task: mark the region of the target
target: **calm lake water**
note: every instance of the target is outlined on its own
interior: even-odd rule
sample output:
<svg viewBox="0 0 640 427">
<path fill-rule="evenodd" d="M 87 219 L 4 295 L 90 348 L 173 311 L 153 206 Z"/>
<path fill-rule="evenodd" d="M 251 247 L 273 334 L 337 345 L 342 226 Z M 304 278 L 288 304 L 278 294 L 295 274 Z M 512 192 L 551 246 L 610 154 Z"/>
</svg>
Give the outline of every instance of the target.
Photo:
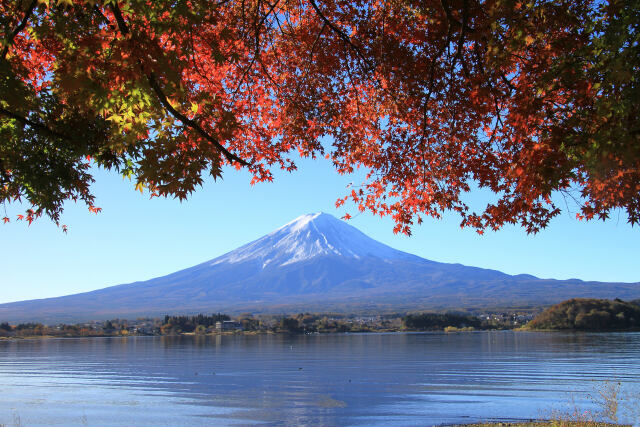
<svg viewBox="0 0 640 427">
<path fill-rule="evenodd" d="M 271 335 L 249 336 L 207 336 L 56 339 L 0 342 L 0 423 L 9 426 L 78 426 L 281 425 L 339 426 L 434 425 L 490 420 L 538 419 L 550 416 L 552 411 L 597 410 L 597 389 L 620 381 L 626 408 L 640 407 L 640 333 L 580 334 L 548 333 L 479 332 L 475 333 L 343 334 L 299 336 Z M 628 413 L 620 421 L 638 422 Z"/>
</svg>

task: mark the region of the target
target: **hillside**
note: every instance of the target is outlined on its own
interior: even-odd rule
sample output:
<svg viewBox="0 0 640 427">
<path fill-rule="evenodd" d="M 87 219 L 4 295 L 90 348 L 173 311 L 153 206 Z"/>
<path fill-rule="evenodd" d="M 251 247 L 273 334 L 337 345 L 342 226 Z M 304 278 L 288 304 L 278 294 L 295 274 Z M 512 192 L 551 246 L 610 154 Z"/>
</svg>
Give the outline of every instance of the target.
<svg viewBox="0 0 640 427">
<path fill-rule="evenodd" d="M 423 310 L 444 310 L 453 308 L 524 307 L 548 305 L 576 296 L 588 298 L 640 298 L 640 283 L 608 283 L 567 280 L 540 279 L 530 275 L 508 275 L 499 271 L 433 261 L 397 250 L 372 239 L 354 227 L 330 215 L 317 213 L 301 216 L 265 236 L 209 261 L 162 277 L 62 297 L 0 304 L 0 321 L 38 321 L 50 323 L 112 318 L 116 317 L 129 318 L 181 313 L 222 312 L 231 314 L 250 311 L 255 313 L 330 312 L 365 312 Z"/>
<path fill-rule="evenodd" d="M 526 327 L 536 330 L 562 330 L 595 331 L 634 330 L 640 329 L 640 306 L 617 299 L 615 300 L 593 299 L 575 298 L 560 303 L 549 308 L 534 318 Z"/>
</svg>

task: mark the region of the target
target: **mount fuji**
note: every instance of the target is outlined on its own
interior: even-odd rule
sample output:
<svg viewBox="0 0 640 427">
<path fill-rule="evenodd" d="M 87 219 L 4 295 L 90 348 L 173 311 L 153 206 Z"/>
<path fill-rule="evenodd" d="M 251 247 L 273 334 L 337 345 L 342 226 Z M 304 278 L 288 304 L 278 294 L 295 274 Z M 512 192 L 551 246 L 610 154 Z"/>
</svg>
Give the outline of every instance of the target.
<svg viewBox="0 0 640 427">
<path fill-rule="evenodd" d="M 316 213 L 299 217 L 269 234 L 210 261 L 155 279 L 110 287 L 90 292 L 60 297 L 11 303 L 0 305 L 0 320 L 19 321 L 35 320 L 53 322 L 218 311 L 232 313 L 247 311 L 260 312 L 327 311 L 370 312 L 374 311 L 528 306 L 553 304 L 572 297 L 613 298 L 631 299 L 640 297 L 640 283 L 611 283 L 542 279 L 529 275 L 508 275 L 498 271 L 436 262 L 394 249 L 372 239 L 354 227 L 328 214 Z"/>
</svg>

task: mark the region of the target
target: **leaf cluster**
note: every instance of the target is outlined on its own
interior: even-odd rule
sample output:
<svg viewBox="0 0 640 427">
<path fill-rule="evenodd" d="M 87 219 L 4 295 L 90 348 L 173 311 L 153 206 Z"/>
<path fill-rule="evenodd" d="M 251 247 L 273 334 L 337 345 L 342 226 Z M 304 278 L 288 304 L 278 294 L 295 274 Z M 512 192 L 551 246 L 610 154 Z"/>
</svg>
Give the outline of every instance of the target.
<svg viewBox="0 0 640 427">
<path fill-rule="evenodd" d="M 640 1 L 391 0 L 226 0 L 215 3 L 205 0 L 150 1 L 146 0 L 0 0 L 1 55 L 0 60 L 0 202 L 29 202 L 26 220 L 45 214 L 58 223 L 65 200 L 80 200 L 96 211 L 90 189 L 92 164 L 118 171 L 154 196 L 185 198 L 203 182 L 204 173 L 219 178 L 225 164 L 251 170 L 254 182 L 272 181 L 272 168 L 295 171 L 294 155 L 328 157 L 340 174 L 363 168 L 367 178 L 336 202 L 338 206 L 350 200 L 360 210 L 394 217 L 397 232 L 410 233 L 411 226 L 426 216 L 439 217 L 448 210 L 460 214 L 462 227 L 497 230 L 506 224 L 520 224 L 528 232 L 537 232 L 561 211 L 556 198 L 559 193 L 576 206 L 579 219 L 607 218 L 614 209 L 624 209 L 632 225 L 640 220 L 640 128 L 638 111 L 640 63 Z M 479 186 L 496 195 L 482 207 L 471 206 L 469 193 Z"/>
<path fill-rule="evenodd" d="M 617 330 L 636 329 L 640 328 L 640 306 L 620 300 L 610 300 L 577 298 L 560 303 L 549 308 L 534 318 L 526 327 L 533 329 L 596 331 Z"/>
</svg>

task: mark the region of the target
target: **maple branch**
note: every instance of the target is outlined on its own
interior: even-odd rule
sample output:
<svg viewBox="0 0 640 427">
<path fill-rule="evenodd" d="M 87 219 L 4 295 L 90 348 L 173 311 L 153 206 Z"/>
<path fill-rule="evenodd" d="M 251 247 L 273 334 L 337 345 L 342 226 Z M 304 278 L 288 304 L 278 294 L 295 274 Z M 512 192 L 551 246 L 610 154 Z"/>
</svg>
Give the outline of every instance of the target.
<svg viewBox="0 0 640 427">
<path fill-rule="evenodd" d="M 447 19 L 459 25 L 466 31 L 473 33 L 477 32 L 476 28 L 468 26 L 468 24 L 464 18 L 462 22 L 454 18 L 451 12 L 450 7 L 447 0 L 441 0 L 441 3 L 445 9 L 445 11 L 447 14 Z M 469 6 L 468 1 L 464 1 L 464 12 L 468 13 L 468 8 Z"/>
<path fill-rule="evenodd" d="M 453 16 L 449 5 L 447 1 L 445 0 L 441 0 L 441 4 L 444 10 L 447 17 L 448 25 L 451 26 L 451 22 L 455 22 L 459 24 L 459 23 L 460 22 L 453 18 Z"/>
<path fill-rule="evenodd" d="M 129 29 L 119 8 L 117 4 L 118 3 L 111 3 L 110 6 L 116 20 L 119 29 L 122 34 L 125 35 L 129 34 Z"/>
<path fill-rule="evenodd" d="M 576 205 L 581 209 L 585 207 L 585 205 L 576 198 L 570 191 L 564 188 L 561 188 L 557 190 L 560 194 L 562 194 L 567 210 L 567 211 L 571 213 L 571 211 L 567 202 L 567 196 L 571 198 Z"/>
<path fill-rule="evenodd" d="M 153 72 L 145 72 L 141 64 L 141 68 L 162 106 L 175 118 L 185 125 L 193 130 L 215 146 L 215 148 L 222 153 L 229 162 L 236 162 L 244 166 L 250 166 L 250 163 L 230 152 L 215 138 L 208 133 L 197 123 L 176 110 L 170 103 L 166 95 L 160 86 Z M 123 35 L 129 34 L 129 29 L 119 8 L 115 2 L 109 4 L 118 24 L 118 28 Z"/>
<path fill-rule="evenodd" d="M 452 66 L 452 71 L 458 59 L 461 61 L 462 67 L 466 77 L 470 79 L 470 74 L 467 68 L 466 63 L 462 55 L 462 51 L 464 44 L 466 34 L 467 30 L 468 12 L 468 6 L 469 8 L 468 0 L 463 0 L 463 14 L 460 35 L 459 40 L 458 38 L 456 53 L 453 59 Z"/>
<path fill-rule="evenodd" d="M 0 60 L 5 60 L 6 56 L 8 53 L 9 48 L 12 44 L 15 37 L 25 28 L 27 23 L 29 19 L 33 13 L 38 3 L 38 0 L 32 0 L 32 1 L 22 20 L 18 26 L 9 36 L 5 43 L 5 45 L 0 55 Z"/>
<path fill-rule="evenodd" d="M 259 59 L 260 55 L 260 33 L 261 29 L 269 15 L 271 15 L 278 4 L 280 0 L 277 0 L 273 5 L 266 3 L 271 7 L 268 11 L 262 18 L 256 26 L 255 33 L 255 38 L 256 44 L 253 57 L 248 65 L 244 71 L 237 85 L 235 90 L 233 91 L 232 96 L 235 100 L 235 95 L 236 95 L 250 70 L 252 69 L 255 63 Z M 256 13 L 258 16 L 259 10 Z M 256 15 L 256 20 L 258 18 Z"/>
<path fill-rule="evenodd" d="M 197 123 L 185 116 L 174 108 L 169 102 L 166 96 L 159 85 L 153 73 L 149 73 L 147 77 L 150 85 L 158 97 L 160 102 L 172 115 L 186 126 L 190 127 L 212 144 L 223 154 L 228 161 L 234 161 L 248 167 L 250 164 L 244 160 L 230 152 L 213 137 L 201 128 Z"/>
<path fill-rule="evenodd" d="M 460 35 L 457 42 L 456 48 L 456 52 L 452 60 L 451 67 L 451 72 L 452 74 L 458 60 L 460 60 L 461 65 L 466 78 L 470 79 L 470 73 L 466 62 L 462 55 L 465 39 L 468 32 L 473 32 L 476 30 L 468 26 L 469 12 L 469 0 L 463 0 L 462 22 L 461 22 L 454 18 L 450 6 L 446 0 L 441 0 L 441 4 L 447 17 L 449 36 L 447 46 L 450 42 L 452 27 L 450 22 L 453 22 L 460 26 Z"/>
<path fill-rule="evenodd" d="M 70 140 L 72 139 L 69 136 L 53 130 L 44 125 L 40 123 L 35 122 L 27 118 L 0 107 L 0 113 L 6 116 L 16 120 L 21 123 L 49 136 L 54 137 Z"/>
<path fill-rule="evenodd" d="M 310 62 L 313 62 L 313 58 L 315 51 L 315 49 L 321 37 L 323 32 L 327 25 L 326 23 L 323 23 L 323 25 L 316 38 L 313 43 L 310 55 Z"/>
<path fill-rule="evenodd" d="M 104 14 L 100 8 L 97 5 L 93 7 L 93 11 L 95 12 L 105 25 L 107 25 L 111 30 L 115 29 L 115 27 L 110 21 L 108 17 Z"/>
<path fill-rule="evenodd" d="M 263 71 L 267 77 L 270 82 L 279 89 L 281 89 L 281 85 L 276 82 L 271 75 L 262 61 L 261 60 L 260 64 Z"/>
<path fill-rule="evenodd" d="M 291 28 L 291 24 L 290 24 L 288 16 L 291 14 L 287 12 L 286 13 L 281 9 L 281 13 L 275 13 L 273 17 L 282 35 L 286 35 L 289 36 L 293 33 L 289 32 L 286 32 L 282 26 L 281 20 L 280 19 L 281 17 L 285 19 L 285 21 L 289 26 L 289 28 Z"/>
<path fill-rule="evenodd" d="M 433 92 L 433 88 L 435 81 L 435 71 L 436 63 L 444 53 L 447 49 L 451 42 L 452 34 L 452 28 L 451 21 L 448 19 L 447 37 L 444 44 L 442 46 L 436 53 L 431 61 L 430 70 L 430 76 L 428 84 L 428 92 L 425 98 L 425 119 L 426 117 L 426 105 L 431 97 Z M 448 4 L 445 0 L 440 0 L 446 15 L 448 18 L 451 14 Z"/>
<path fill-rule="evenodd" d="M 376 69 L 375 65 L 371 63 L 369 59 L 362 53 L 361 49 L 352 42 L 350 37 L 348 36 L 341 30 L 330 21 L 320 10 L 314 0 L 310 0 L 310 3 L 317 14 L 328 27 L 334 32 L 349 46 L 356 52 L 357 56 L 366 63 L 369 68 L 369 71 L 373 71 Z"/>
<path fill-rule="evenodd" d="M 501 73 L 500 76 L 502 80 L 512 91 L 516 91 L 516 87 L 512 84 L 511 80 L 507 79 L 507 77 L 503 74 L 505 73 Z"/>
</svg>

